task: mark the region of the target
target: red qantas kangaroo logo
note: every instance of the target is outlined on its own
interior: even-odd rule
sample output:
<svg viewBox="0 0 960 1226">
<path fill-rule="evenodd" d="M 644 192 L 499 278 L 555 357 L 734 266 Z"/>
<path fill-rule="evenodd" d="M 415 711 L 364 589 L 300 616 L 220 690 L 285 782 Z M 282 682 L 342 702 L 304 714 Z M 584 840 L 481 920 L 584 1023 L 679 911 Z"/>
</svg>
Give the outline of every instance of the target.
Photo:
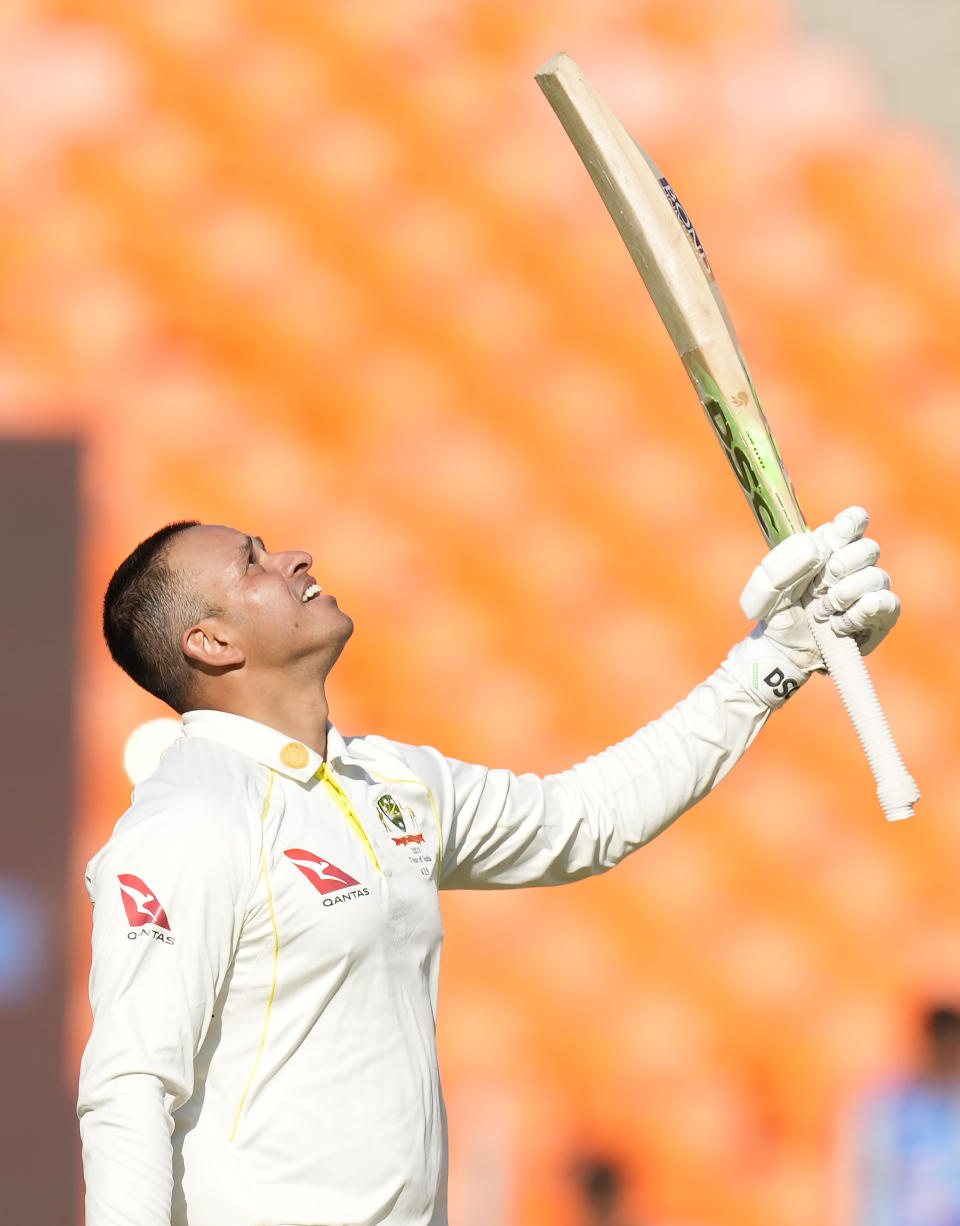
<svg viewBox="0 0 960 1226">
<path fill-rule="evenodd" d="M 118 874 L 121 896 L 130 927 L 151 923 L 170 931 L 170 925 L 164 910 L 157 897 L 141 878 L 131 874 Z"/>
<path fill-rule="evenodd" d="M 285 850 L 284 854 L 304 875 L 319 892 L 323 895 L 352 886 L 356 886 L 360 883 L 349 874 L 334 865 L 330 861 L 304 849 L 296 848 Z"/>
</svg>

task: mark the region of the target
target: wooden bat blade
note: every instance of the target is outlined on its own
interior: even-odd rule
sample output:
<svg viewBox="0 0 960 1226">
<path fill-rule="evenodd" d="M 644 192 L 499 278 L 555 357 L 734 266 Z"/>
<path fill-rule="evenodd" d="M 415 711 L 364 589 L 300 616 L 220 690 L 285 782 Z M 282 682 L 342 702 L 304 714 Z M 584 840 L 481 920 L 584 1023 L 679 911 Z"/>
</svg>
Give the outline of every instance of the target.
<svg viewBox="0 0 960 1226">
<path fill-rule="evenodd" d="M 771 545 L 806 527 L 794 490 L 766 421 L 729 316 L 698 235 L 672 188 L 652 159 L 627 132 L 572 59 L 563 53 L 552 58 L 535 77 L 581 158 L 636 265 L 767 542 Z"/>
</svg>

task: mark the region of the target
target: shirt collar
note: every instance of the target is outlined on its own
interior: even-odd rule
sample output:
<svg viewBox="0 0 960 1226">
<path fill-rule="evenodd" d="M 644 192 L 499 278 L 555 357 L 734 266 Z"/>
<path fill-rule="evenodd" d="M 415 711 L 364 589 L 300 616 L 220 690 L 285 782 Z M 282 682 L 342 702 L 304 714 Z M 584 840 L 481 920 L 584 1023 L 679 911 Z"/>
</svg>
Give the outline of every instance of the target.
<svg viewBox="0 0 960 1226">
<path fill-rule="evenodd" d="M 324 761 L 321 755 L 299 741 L 275 729 L 242 716 L 215 710 L 187 711 L 183 716 L 183 732 L 188 737 L 198 737 L 215 741 L 235 749 L 263 764 L 300 782 L 305 782 L 314 776 Z M 359 756 L 348 749 L 344 738 L 332 724 L 327 723 L 327 759 L 333 761 Z"/>
</svg>

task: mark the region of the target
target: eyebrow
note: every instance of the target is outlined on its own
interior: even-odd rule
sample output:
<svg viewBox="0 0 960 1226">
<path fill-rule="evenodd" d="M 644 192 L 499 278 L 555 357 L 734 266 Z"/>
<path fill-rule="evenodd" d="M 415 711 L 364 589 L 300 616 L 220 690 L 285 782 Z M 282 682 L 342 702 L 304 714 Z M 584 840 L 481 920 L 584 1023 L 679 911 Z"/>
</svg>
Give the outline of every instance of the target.
<svg viewBox="0 0 960 1226">
<path fill-rule="evenodd" d="M 261 537 L 246 535 L 243 542 L 238 551 L 239 557 L 247 557 L 253 550 L 254 541 L 260 546 L 261 550 L 266 551 L 266 547 L 264 542 Z"/>
</svg>

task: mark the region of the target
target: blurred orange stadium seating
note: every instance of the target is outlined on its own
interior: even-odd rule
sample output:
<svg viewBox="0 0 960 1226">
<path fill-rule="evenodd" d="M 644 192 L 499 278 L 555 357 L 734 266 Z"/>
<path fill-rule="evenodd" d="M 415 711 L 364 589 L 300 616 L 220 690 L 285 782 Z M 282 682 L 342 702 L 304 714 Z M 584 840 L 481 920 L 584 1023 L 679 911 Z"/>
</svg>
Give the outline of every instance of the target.
<svg viewBox="0 0 960 1226">
<path fill-rule="evenodd" d="M 960 505 L 960 209 L 944 154 L 922 134 L 884 120 L 856 63 L 802 41 L 774 0 L 538 0 L 525 4 L 435 0 L 23 0 L 0 19 L 0 211 L 0 429 L 7 434 L 79 434 L 85 445 L 79 807 L 74 848 L 75 1014 L 64 1076 L 72 1079 L 86 1031 L 87 910 L 81 868 L 128 802 L 120 755 L 128 731 L 160 711 L 110 664 L 98 634 L 98 598 L 118 558 L 161 523 L 189 515 L 259 531 L 271 546 L 310 548 L 321 580 L 355 616 L 358 632 L 335 677 L 333 715 L 340 728 L 435 744 L 451 755 L 546 773 L 605 746 L 682 696 L 744 632 L 735 598 L 763 546 L 613 229 L 531 79 L 540 62 L 562 47 L 577 56 L 667 172 L 697 220 L 803 503 L 816 522 L 854 500 L 870 508 L 906 612 L 873 672 L 925 798 L 912 824 L 884 826 L 859 749 L 828 684 L 815 682 L 773 725 L 717 795 L 609 877 L 559 891 L 449 897 L 439 1036 L 451 1118 L 455 1220 L 470 1226 L 498 1196 L 506 1224 L 561 1226 L 571 1220 L 566 1172 L 576 1151 L 609 1149 L 635 1172 L 650 1221 L 691 1226 L 818 1226 L 828 1219 L 831 1138 L 837 1105 L 866 1080 L 901 1066 L 910 1055 L 905 1015 L 931 993 L 960 994 L 960 801 L 953 694 L 960 672 L 946 614 L 957 602 Z"/>
</svg>

